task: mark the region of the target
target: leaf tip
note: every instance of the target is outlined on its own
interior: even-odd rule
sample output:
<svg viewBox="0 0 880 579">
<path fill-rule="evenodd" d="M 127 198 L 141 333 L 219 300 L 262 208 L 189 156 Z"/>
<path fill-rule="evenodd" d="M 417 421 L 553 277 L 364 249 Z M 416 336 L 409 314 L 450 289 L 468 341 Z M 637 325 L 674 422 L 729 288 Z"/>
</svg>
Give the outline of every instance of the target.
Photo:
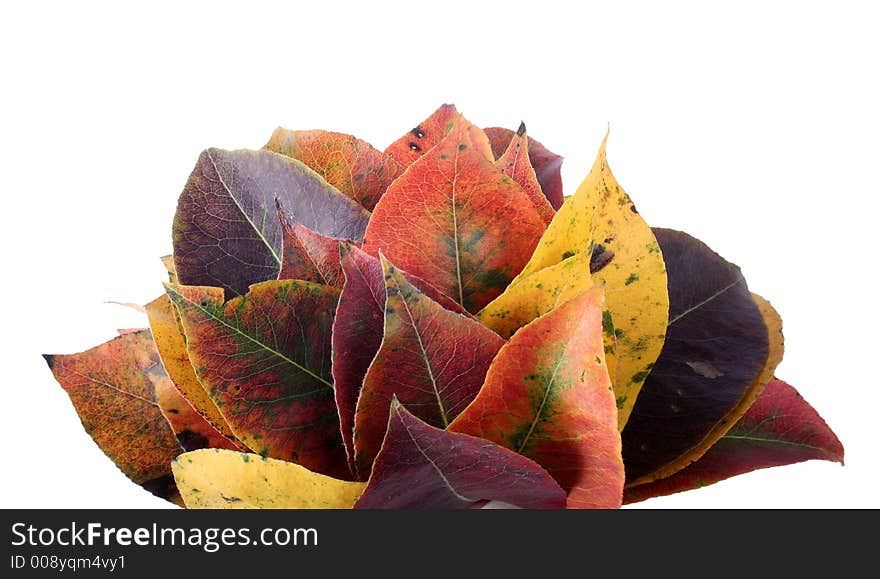
<svg viewBox="0 0 880 579">
<path fill-rule="evenodd" d="M 518 137 L 522 137 L 526 132 L 526 126 L 525 124 L 522 120 L 521 122 L 516 132 L 516 133 Z"/>
<path fill-rule="evenodd" d="M 45 361 L 50 369 L 50 370 L 54 368 L 54 365 L 55 355 L 49 354 L 43 354 L 42 356 Z"/>
</svg>

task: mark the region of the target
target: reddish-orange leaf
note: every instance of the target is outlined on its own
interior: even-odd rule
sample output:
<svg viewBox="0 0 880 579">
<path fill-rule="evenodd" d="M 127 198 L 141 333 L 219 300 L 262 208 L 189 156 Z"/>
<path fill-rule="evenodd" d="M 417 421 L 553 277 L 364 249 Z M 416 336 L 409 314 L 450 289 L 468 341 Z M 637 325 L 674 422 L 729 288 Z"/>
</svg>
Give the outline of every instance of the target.
<svg viewBox="0 0 880 579">
<path fill-rule="evenodd" d="M 384 330 L 385 297 L 386 291 L 383 271 L 379 260 L 353 245 L 342 243 L 340 247 L 342 269 L 345 279 L 334 319 L 332 338 L 332 371 L 336 401 L 342 433 L 350 466 L 354 473 L 354 457 L 353 434 L 356 405 L 366 373 L 381 344 Z M 429 298 L 447 309 L 462 314 L 466 313 L 456 302 L 438 292 L 420 279 L 402 272 L 406 279 Z"/>
<path fill-rule="evenodd" d="M 44 356 L 56 379 L 69 396 L 87 432 L 110 459 L 133 481 L 159 496 L 173 500 L 177 495 L 171 474 L 171 461 L 183 451 L 174 433 L 162 413 L 157 402 L 151 372 L 161 371 L 161 363 L 149 330 L 126 333 L 98 346 L 77 354 Z"/>
<path fill-rule="evenodd" d="M 166 288 L 179 313 L 186 333 L 188 353 L 199 378 L 240 440 L 258 454 L 297 463 L 310 470 L 338 478 L 350 478 L 340 435 L 330 372 L 330 334 L 339 291 L 335 288 L 297 280 L 281 280 L 252 285 L 248 293 L 224 303 L 214 288 L 167 284 Z"/>
<path fill-rule="evenodd" d="M 507 148 L 494 164 L 521 186 L 545 223 L 549 224 L 555 212 L 548 200 L 543 193 L 529 158 L 528 141 L 525 125 L 521 124 L 518 130 L 511 140 Z"/>
<path fill-rule="evenodd" d="M 530 138 L 528 142 L 528 152 L 530 161 L 534 169 L 538 181 L 544 194 L 554 210 L 558 210 L 564 202 L 561 174 L 561 166 L 564 158 L 548 150 L 538 141 Z M 491 144 L 494 155 L 499 158 L 509 145 L 515 134 L 513 130 L 497 127 L 491 127 L 483 129 Z"/>
<path fill-rule="evenodd" d="M 385 153 L 391 156 L 403 167 L 407 167 L 436 145 L 444 138 L 460 115 L 453 104 L 444 104 L 427 118 L 407 133 L 395 141 L 385 149 Z"/>
<path fill-rule="evenodd" d="M 474 399 L 482 384 L 491 361 L 504 343 L 503 339 L 474 319 L 447 310 L 426 296 L 411 284 L 383 257 L 386 290 L 384 336 L 380 347 L 366 374 L 357 404 L 354 425 L 355 464 L 357 473 L 361 478 L 367 477 L 381 445 L 388 424 L 389 406 L 394 395 L 412 413 L 429 424 L 444 428 Z"/>
<path fill-rule="evenodd" d="M 380 203 L 376 207 L 366 230 L 364 250 L 375 255 L 380 249 L 397 266 L 423 279 L 440 291 L 456 300 L 470 312 L 476 312 L 501 293 L 526 264 L 545 228 L 545 223 L 518 184 L 498 169 L 474 146 L 467 123 L 458 123 L 447 137 L 415 163 L 391 185 Z"/>
<path fill-rule="evenodd" d="M 774 378 L 767 385 L 756 401 L 725 435 L 721 438 L 698 460 L 670 477 L 626 489 L 624 502 L 631 503 L 654 497 L 695 489 L 762 468 L 792 464 L 809 460 L 829 460 L 843 464 L 844 450 L 838 438 L 819 415 L 791 385 Z"/>
<path fill-rule="evenodd" d="M 152 368 L 149 372 L 155 390 L 156 400 L 163 414 L 170 425 L 183 449 L 189 451 L 205 448 L 215 448 L 239 451 L 245 449 L 227 438 L 211 425 L 194 408 L 177 389 L 160 364 Z"/>
<path fill-rule="evenodd" d="M 474 401 L 448 427 L 452 430 L 485 438 L 527 456 L 548 470 L 567 492 L 569 508 L 617 508 L 621 504 L 624 475 L 616 405 L 605 363 L 602 330 L 603 297 L 600 289 L 590 289 L 520 329 L 500 351 L 490 367 L 485 383 Z"/>
<path fill-rule="evenodd" d="M 328 285 L 335 287 L 341 287 L 343 281 L 339 255 L 340 240 L 321 235 L 298 223 L 290 223 L 279 205 L 278 214 L 282 227 L 282 246 L 281 269 L 278 276 L 278 280 L 295 279 Z"/>
<path fill-rule="evenodd" d="M 320 130 L 289 130 L 278 127 L 274 132 L 264 149 L 297 159 L 319 174 L 329 183 L 367 209 L 371 211 L 389 185 L 403 171 L 403 166 L 388 154 L 377 150 L 368 143 L 350 135 Z"/>
</svg>

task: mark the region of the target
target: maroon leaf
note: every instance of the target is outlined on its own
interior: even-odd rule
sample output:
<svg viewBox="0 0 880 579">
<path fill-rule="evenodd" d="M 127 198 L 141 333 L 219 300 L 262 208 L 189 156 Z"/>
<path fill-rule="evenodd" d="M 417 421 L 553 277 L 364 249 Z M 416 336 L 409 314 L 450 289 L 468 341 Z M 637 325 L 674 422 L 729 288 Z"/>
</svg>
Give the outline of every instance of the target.
<svg viewBox="0 0 880 579">
<path fill-rule="evenodd" d="M 383 270 L 379 260 L 352 245 L 341 243 L 340 247 L 341 265 L 344 276 L 344 283 L 337 308 L 332 337 L 332 371 L 336 401 L 344 443 L 350 466 L 354 472 L 354 457 L 353 434 L 356 405 L 366 373 L 381 344 L 384 330 L 385 298 L 386 291 Z M 464 310 L 454 301 L 438 292 L 422 280 L 402 272 L 406 279 L 428 297 L 450 311 L 464 314 Z"/>
<path fill-rule="evenodd" d="M 387 426 L 389 405 L 394 395 L 415 415 L 432 425 L 445 428 L 473 399 L 481 387 L 490 363 L 505 341 L 474 319 L 447 310 L 426 296 L 405 279 L 402 274 L 383 257 L 386 293 L 383 341 L 368 370 L 358 399 L 354 425 L 355 468 L 361 479 L 366 476 L 379 449 Z"/>
<path fill-rule="evenodd" d="M 390 417 L 384 441 L 366 488 L 354 507 L 360 509 L 455 509 L 470 508 L 489 500 L 496 500 L 524 508 L 541 509 L 564 508 L 567 494 L 545 470 L 531 460 L 484 439 L 434 428 L 415 417 L 395 399 L 391 403 Z"/>
<path fill-rule="evenodd" d="M 668 478 L 625 489 L 624 503 L 632 503 L 659 496 L 700 488 L 734 476 L 764 468 L 786 465 L 811 460 L 825 460 L 843 463 L 844 450 L 838 438 L 819 415 L 791 385 L 774 378 L 769 382 L 761 395 L 745 414 L 710 450 L 694 463 Z"/>
</svg>

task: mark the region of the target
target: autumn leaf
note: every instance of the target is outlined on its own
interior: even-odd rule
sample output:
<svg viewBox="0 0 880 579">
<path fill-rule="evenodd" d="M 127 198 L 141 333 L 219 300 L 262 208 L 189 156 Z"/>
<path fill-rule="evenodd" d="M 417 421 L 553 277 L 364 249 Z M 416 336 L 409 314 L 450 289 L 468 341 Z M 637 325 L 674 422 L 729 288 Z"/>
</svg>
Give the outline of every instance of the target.
<svg viewBox="0 0 880 579">
<path fill-rule="evenodd" d="M 604 363 L 604 347 L 601 329 L 604 306 L 601 289 L 592 289 L 566 302 L 519 330 L 499 352 L 489 369 L 485 383 L 476 398 L 449 426 L 449 430 L 485 438 L 530 458 L 546 469 L 568 493 L 567 507 L 572 508 L 618 508 L 621 503 L 624 474 L 620 453 L 620 437 L 617 427 L 617 412 L 609 378 Z"/>
<path fill-rule="evenodd" d="M 391 185 L 382 200 L 376 207 L 366 232 L 364 250 L 375 255 L 380 249 L 397 266 L 423 279 L 441 292 L 455 299 L 470 312 L 476 312 L 502 292 L 527 262 L 545 227 L 541 218 L 520 186 L 500 171 L 475 148 L 464 123 L 458 123 L 449 135 L 417 161 Z"/>
<path fill-rule="evenodd" d="M 341 193 L 313 171 L 295 159 L 267 151 L 207 149 L 202 153 L 179 199 L 173 226 L 173 256 L 180 283 L 185 285 L 222 287 L 228 297 L 245 294 L 251 284 L 278 278 L 281 262 L 282 238 L 281 224 L 276 217 L 276 200 L 280 201 L 290 219 L 320 234 L 341 239 L 361 241 L 370 215 L 364 208 Z"/>
<path fill-rule="evenodd" d="M 701 242 L 685 233 L 659 228 L 654 230 L 666 261 L 669 283 L 670 314 L 666 344 L 640 394 L 631 418 L 623 432 L 623 450 L 628 482 L 647 481 L 657 473 L 664 474 L 663 468 L 698 446 L 739 403 L 766 365 L 770 352 L 767 327 L 738 267 L 726 261 Z"/>
<path fill-rule="evenodd" d="M 355 473 L 353 436 L 355 412 L 363 381 L 369 367 L 381 345 L 384 332 L 384 324 L 386 291 L 384 275 L 379 259 L 364 252 L 355 246 L 343 243 L 340 247 L 341 263 L 345 281 L 340 296 L 332 329 L 332 373 L 336 400 L 342 435 L 351 470 Z M 423 281 L 404 272 L 400 272 L 406 280 L 430 299 L 451 311 L 464 314 L 464 310 L 454 301 L 438 292 Z"/>
<path fill-rule="evenodd" d="M 176 269 L 174 263 L 173 255 L 169 254 L 160 257 L 160 260 L 167 272 L 169 279 L 170 283 L 176 283 L 178 282 L 176 273 Z"/>
<path fill-rule="evenodd" d="M 171 500 L 178 494 L 171 478 L 170 462 L 183 451 L 172 429 L 160 410 L 150 372 L 161 371 L 161 362 L 148 329 L 123 334 L 105 343 L 80 353 L 67 355 L 43 355 L 55 378 L 68 395 L 86 431 L 101 449 L 129 479 L 156 495 Z"/>
<path fill-rule="evenodd" d="M 341 240 L 335 239 L 318 234 L 298 223 L 291 223 L 284 214 L 279 202 L 278 215 L 282 228 L 282 247 L 281 268 L 278 276 L 278 280 L 295 279 L 337 287 L 342 286 L 342 271 L 339 255 L 339 247 Z"/>
<path fill-rule="evenodd" d="M 562 206 L 564 201 L 561 174 L 562 157 L 548 150 L 539 142 L 529 137 L 528 144 L 528 154 L 530 162 L 534 170 L 542 191 L 553 209 L 557 210 Z M 489 140 L 495 158 L 501 157 L 514 137 L 515 132 L 509 129 L 497 127 L 484 128 L 484 132 Z"/>
<path fill-rule="evenodd" d="M 512 138 L 507 148 L 497 159 L 494 165 L 498 168 L 521 186 L 545 223 L 549 224 L 555 212 L 542 191 L 534 170 L 529 159 L 528 142 L 525 125 L 521 124 L 519 129 Z"/>
<path fill-rule="evenodd" d="M 215 449 L 205 449 L 182 454 L 172 464 L 173 474 L 187 508 L 193 509 L 350 509 L 365 488 L 363 483 L 342 481 L 313 472 L 297 464 L 246 453 Z"/>
<path fill-rule="evenodd" d="M 624 503 L 632 503 L 651 498 L 699 488 L 742 474 L 760 469 L 797 463 L 809 460 L 827 460 L 843 464 L 844 450 L 838 438 L 819 415 L 792 386 L 774 377 L 742 417 L 699 459 L 670 477 L 626 489 Z"/>
<path fill-rule="evenodd" d="M 546 230 L 528 263 L 505 291 L 512 292 L 519 283 L 545 268 L 554 266 L 573 256 L 584 254 L 590 255 L 590 270 L 594 286 L 604 286 L 607 307 L 614 320 L 616 336 L 614 357 L 616 361 L 612 381 L 618 406 L 619 429 L 625 425 L 643 383 L 662 348 L 668 315 L 668 302 L 666 274 L 663 256 L 651 230 L 638 213 L 629 197 L 616 181 L 607 163 L 605 151 L 606 135 L 591 171 L 572 197 L 567 199 Z M 508 309 L 510 300 L 501 297 Z"/>
<path fill-rule="evenodd" d="M 198 377 L 239 439 L 258 454 L 295 462 L 313 471 L 343 479 L 349 476 L 340 434 L 330 371 L 330 335 L 339 289 L 296 280 L 267 281 L 253 285 L 249 293 L 224 303 L 218 288 L 212 288 L 167 284 L 165 288 L 178 310 L 187 338 L 187 350 Z"/>
<path fill-rule="evenodd" d="M 473 400 L 482 385 L 491 361 L 504 343 L 502 339 L 477 321 L 445 309 L 418 290 L 382 256 L 386 293 L 383 340 L 366 374 L 357 404 L 354 425 L 355 468 L 359 478 L 366 478 L 381 444 L 387 427 L 389 406 L 394 396 L 419 418 L 432 425 L 444 428 Z"/>
<path fill-rule="evenodd" d="M 195 409 L 177 389 L 164 369 L 160 364 L 152 367 L 148 372 L 154 388 L 156 401 L 163 415 L 169 423 L 183 450 L 190 451 L 205 448 L 218 448 L 232 450 L 241 450 L 240 445 L 226 437 L 216 429 L 205 419 Z"/>
<path fill-rule="evenodd" d="M 391 403 L 390 416 L 386 435 L 365 490 L 355 505 L 358 509 L 441 509 L 470 508 L 482 501 L 494 500 L 525 508 L 541 509 L 564 508 L 567 495 L 546 471 L 532 461 L 507 449 L 480 438 L 438 429 L 426 424 L 411 414 L 394 398 Z"/>
<path fill-rule="evenodd" d="M 669 463 L 650 474 L 639 479 L 628 481 L 627 486 L 642 484 L 658 479 L 666 478 L 697 460 L 707 452 L 744 414 L 761 394 L 767 384 L 771 380 L 778 365 L 783 358 L 784 346 L 781 318 L 769 302 L 752 292 L 751 296 L 758 308 L 767 330 L 768 338 L 768 355 L 760 372 L 755 376 L 735 406 L 694 446 Z"/>
<path fill-rule="evenodd" d="M 263 148 L 298 160 L 316 172 L 330 184 L 368 210 L 372 210 L 389 185 L 403 171 L 403 166 L 387 153 L 380 152 L 364 141 L 347 134 L 318 130 L 290 130 L 278 127 L 273 133 L 269 141 Z"/>
<path fill-rule="evenodd" d="M 560 304 L 593 287 L 593 283 L 590 273 L 590 254 L 580 253 L 567 258 L 557 264 L 544 268 L 526 276 L 522 276 L 477 314 L 478 319 L 504 338 L 509 338 L 519 329 L 538 317 L 551 311 Z"/>
<path fill-rule="evenodd" d="M 178 391 L 196 411 L 214 428 L 220 432 L 227 438 L 234 441 L 235 437 L 229 425 L 198 379 L 192 366 L 186 348 L 186 341 L 177 312 L 167 294 L 155 299 L 145 306 L 153 338 L 165 370 Z M 218 299 L 222 299 L 222 291 L 217 289 Z"/>
</svg>

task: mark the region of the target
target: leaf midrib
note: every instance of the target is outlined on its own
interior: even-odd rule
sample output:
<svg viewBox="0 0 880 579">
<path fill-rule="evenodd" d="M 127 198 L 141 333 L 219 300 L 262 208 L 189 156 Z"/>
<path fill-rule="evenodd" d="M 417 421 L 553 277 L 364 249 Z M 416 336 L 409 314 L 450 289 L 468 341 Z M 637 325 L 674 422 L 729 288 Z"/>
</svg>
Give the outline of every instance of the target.
<svg viewBox="0 0 880 579">
<path fill-rule="evenodd" d="M 418 328 L 416 324 L 408 303 L 404 296 L 400 295 L 401 300 L 410 322 L 410 324 L 416 337 L 425 366 L 434 391 L 444 428 L 449 424 L 447 415 L 435 376 L 434 375 L 429 358 Z"/>
<path fill-rule="evenodd" d="M 321 383 L 332 389 L 334 385 L 304 366 L 296 362 L 277 350 L 250 335 L 239 328 L 229 323 L 223 318 L 218 316 L 207 308 L 196 302 L 187 298 L 178 292 L 173 293 L 180 299 L 191 305 L 214 321 L 227 328 L 246 339 L 305 373 Z"/>
<path fill-rule="evenodd" d="M 701 308 L 722 295 L 732 288 L 744 281 L 743 277 L 739 276 L 736 280 L 716 292 L 700 302 L 688 308 L 668 321 L 668 326 L 672 325 L 681 319 L 685 317 L 694 311 Z"/>
<path fill-rule="evenodd" d="M 395 413 L 397 413 L 398 417 L 416 448 L 420 453 L 436 472 L 450 492 L 457 498 L 463 502 L 472 503 L 476 501 L 459 493 L 453 484 L 445 475 L 440 468 L 427 454 L 421 447 L 405 421 L 400 415 L 400 410 L 396 408 Z"/>
<path fill-rule="evenodd" d="M 273 245 L 269 243 L 260 228 L 256 225 L 251 217 L 243 207 L 239 200 L 233 192 L 231 187 L 225 181 L 210 151 L 206 154 L 221 184 L 247 222 L 257 234 L 259 238 L 267 248 L 280 268 L 282 260 L 276 251 Z"/>
<path fill-rule="evenodd" d="M 808 444 L 774 438 L 769 438 L 746 435 L 728 434 L 723 435 L 722 439 L 733 440 L 739 440 L 751 442 L 771 444 L 772 445 L 789 446 L 822 452 L 826 452 L 822 447 L 814 446 Z"/>
</svg>

